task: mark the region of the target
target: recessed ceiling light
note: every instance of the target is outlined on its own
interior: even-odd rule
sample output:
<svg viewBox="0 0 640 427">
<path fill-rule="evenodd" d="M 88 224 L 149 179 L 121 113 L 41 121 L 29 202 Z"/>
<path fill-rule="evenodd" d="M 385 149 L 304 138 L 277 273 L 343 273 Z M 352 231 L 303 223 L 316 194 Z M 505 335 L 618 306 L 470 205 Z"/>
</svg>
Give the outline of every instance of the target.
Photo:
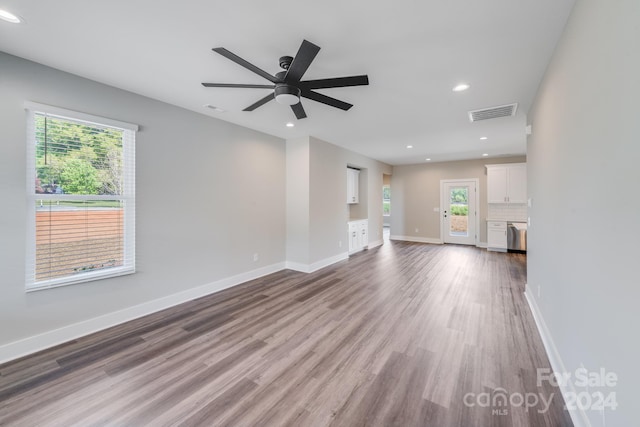
<svg viewBox="0 0 640 427">
<path fill-rule="evenodd" d="M 424 160 L 428 161 L 431 161 L 431 158 L 427 158 Z"/>
<path fill-rule="evenodd" d="M 481 137 L 480 136 L 480 140 L 485 140 L 489 139 L 485 136 Z"/>
<path fill-rule="evenodd" d="M 411 145 L 407 145 L 406 147 L 407 149 L 411 149 L 414 147 Z"/>
<path fill-rule="evenodd" d="M 485 157 L 489 156 L 489 154 L 487 153 L 483 153 L 482 156 Z"/>
<path fill-rule="evenodd" d="M 291 122 L 287 122 L 289 123 L 286 123 L 286 127 L 289 127 L 290 128 L 295 126 L 295 124 Z"/>
<path fill-rule="evenodd" d="M 460 83 L 452 89 L 452 90 L 456 92 L 460 92 L 466 90 L 471 86 L 465 83 Z"/>
<path fill-rule="evenodd" d="M 22 19 L 15 15 L 14 14 L 2 9 L 0 9 L 0 19 L 12 23 L 21 23 Z"/>
</svg>

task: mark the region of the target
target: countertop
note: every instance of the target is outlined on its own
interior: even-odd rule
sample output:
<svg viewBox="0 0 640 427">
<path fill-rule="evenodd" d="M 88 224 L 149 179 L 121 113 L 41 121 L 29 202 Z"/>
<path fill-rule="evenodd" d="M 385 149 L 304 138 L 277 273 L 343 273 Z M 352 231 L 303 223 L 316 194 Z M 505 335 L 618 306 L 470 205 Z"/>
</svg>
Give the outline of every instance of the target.
<svg viewBox="0 0 640 427">
<path fill-rule="evenodd" d="M 504 219 L 500 218 L 500 219 L 491 218 L 487 218 L 486 221 L 495 221 L 508 222 L 512 222 L 527 223 L 527 219 Z"/>
</svg>

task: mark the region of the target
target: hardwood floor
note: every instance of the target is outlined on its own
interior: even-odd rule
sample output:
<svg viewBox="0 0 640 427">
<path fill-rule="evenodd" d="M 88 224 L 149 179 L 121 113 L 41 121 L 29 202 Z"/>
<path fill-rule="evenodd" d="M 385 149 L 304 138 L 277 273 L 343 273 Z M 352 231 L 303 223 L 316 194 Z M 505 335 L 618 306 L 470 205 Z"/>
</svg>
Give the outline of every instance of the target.
<svg viewBox="0 0 640 427">
<path fill-rule="evenodd" d="M 286 270 L 0 366 L 0 425 L 6 426 L 327 426 L 572 426 L 559 392 L 547 383 L 537 384 L 536 369 L 550 366 L 523 294 L 526 277 L 525 255 L 494 253 L 472 247 L 387 242 L 382 247 L 361 253 L 310 275 Z M 533 404 L 535 399 L 552 399 L 547 411 L 543 402 L 527 408 L 520 397 Z"/>
</svg>

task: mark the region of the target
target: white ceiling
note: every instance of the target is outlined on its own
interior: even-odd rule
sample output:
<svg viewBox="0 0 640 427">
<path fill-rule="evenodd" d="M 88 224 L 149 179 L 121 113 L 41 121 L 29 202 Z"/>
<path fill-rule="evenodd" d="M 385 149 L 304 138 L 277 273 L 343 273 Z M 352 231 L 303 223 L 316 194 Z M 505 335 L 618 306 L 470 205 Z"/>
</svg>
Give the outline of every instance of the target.
<svg viewBox="0 0 640 427">
<path fill-rule="evenodd" d="M 84 1 L 80 0 L 0 0 L 0 7 L 24 17 L 25 23 L 17 26 L 0 20 L 0 50 L 104 83 L 283 138 L 310 135 L 394 165 L 438 161 L 478 158 L 485 152 L 492 157 L 525 153 L 526 114 L 575 0 L 323 0 L 240 0 L 226 1 L 183 0 L 179 2 L 143 0 Z M 297 122 L 289 107 L 271 102 L 249 113 L 241 110 L 269 93 L 264 89 L 203 88 L 201 82 L 270 84 L 269 82 L 210 50 L 222 46 L 273 75 L 280 70 L 277 61 L 281 55 L 294 55 L 305 38 L 322 48 L 303 79 L 312 79 L 369 74 L 370 86 L 318 90 L 355 106 L 346 112 L 303 98 L 308 118 Z M 517 116 L 470 123 L 466 111 L 518 102 Z M 459 82 L 469 82 L 471 89 L 457 94 L 450 89 Z M 208 103 L 226 110 L 223 114 L 203 108 Z M 293 129 L 284 126 L 290 121 L 297 123 Z"/>
</svg>

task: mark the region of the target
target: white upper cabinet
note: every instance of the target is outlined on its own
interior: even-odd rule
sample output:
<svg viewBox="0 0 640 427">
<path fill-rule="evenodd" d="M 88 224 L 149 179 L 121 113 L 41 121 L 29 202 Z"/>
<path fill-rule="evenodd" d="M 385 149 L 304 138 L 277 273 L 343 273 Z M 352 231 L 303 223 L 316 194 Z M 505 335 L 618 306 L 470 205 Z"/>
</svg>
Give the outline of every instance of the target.
<svg viewBox="0 0 640 427">
<path fill-rule="evenodd" d="M 487 199 L 488 203 L 507 203 L 507 168 L 504 166 L 493 166 L 487 165 Z"/>
<path fill-rule="evenodd" d="M 347 168 L 347 204 L 354 204 L 359 203 L 359 175 L 360 171 L 356 169 Z"/>
<path fill-rule="evenodd" d="M 487 169 L 487 199 L 488 203 L 518 203 L 522 204 L 527 203 L 527 180 L 526 163 L 513 163 L 515 164 L 486 165 Z"/>
<path fill-rule="evenodd" d="M 527 203 L 527 174 L 526 163 L 516 164 L 508 169 L 508 181 L 507 195 L 509 203 L 518 203 L 523 204 Z"/>
</svg>

